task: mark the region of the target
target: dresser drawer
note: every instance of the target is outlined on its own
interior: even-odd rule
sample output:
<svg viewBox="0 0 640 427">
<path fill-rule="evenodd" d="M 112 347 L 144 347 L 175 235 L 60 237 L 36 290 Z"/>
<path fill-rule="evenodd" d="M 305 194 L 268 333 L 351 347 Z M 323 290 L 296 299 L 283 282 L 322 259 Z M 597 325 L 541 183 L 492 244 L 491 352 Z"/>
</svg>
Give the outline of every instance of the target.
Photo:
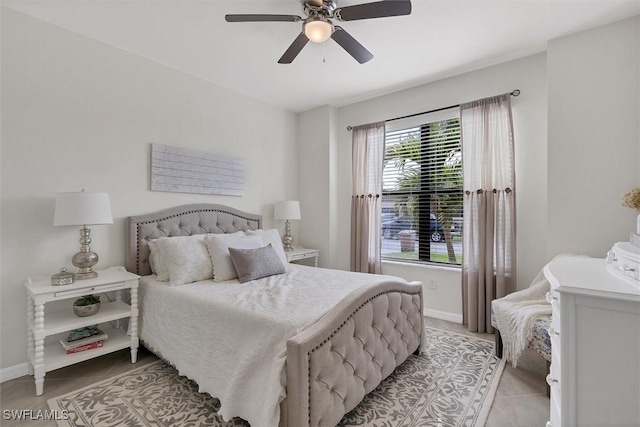
<svg viewBox="0 0 640 427">
<path fill-rule="evenodd" d="M 557 370 L 557 374 L 556 378 L 560 378 L 559 374 L 561 367 L 561 343 L 560 345 L 561 340 L 559 335 L 553 336 L 552 337 L 550 333 L 551 343 L 551 367 L 555 366 Z"/>
<path fill-rule="evenodd" d="M 550 367 L 549 373 L 546 378 L 547 382 L 553 391 L 554 390 L 560 391 L 561 387 L 561 364 L 553 361 Z"/>
<path fill-rule="evenodd" d="M 561 328 L 560 298 L 560 294 L 553 289 L 546 293 L 545 298 L 551 305 L 552 309 L 552 317 L 551 326 L 556 330 L 554 331 L 560 332 Z"/>
<path fill-rule="evenodd" d="M 552 388 L 552 392 L 550 402 L 550 418 L 549 425 L 552 427 L 561 427 L 561 411 L 560 398 L 559 393 L 554 393 Z"/>
</svg>

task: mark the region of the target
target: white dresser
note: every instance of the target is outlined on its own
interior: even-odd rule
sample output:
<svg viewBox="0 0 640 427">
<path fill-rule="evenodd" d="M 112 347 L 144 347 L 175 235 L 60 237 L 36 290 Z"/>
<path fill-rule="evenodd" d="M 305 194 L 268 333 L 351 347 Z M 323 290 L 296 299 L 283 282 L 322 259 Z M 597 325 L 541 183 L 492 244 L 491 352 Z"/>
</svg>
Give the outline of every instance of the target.
<svg viewBox="0 0 640 427">
<path fill-rule="evenodd" d="M 615 276 L 608 272 L 605 259 L 567 256 L 555 259 L 545 266 L 544 273 L 551 284 L 551 290 L 547 296 L 552 305 L 552 325 L 549 331 L 552 344 L 552 362 L 547 381 L 551 385 L 550 414 L 551 418 L 546 427 L 613 427 L 640 426 L 640 287 L 636 281 Z"/>
</svg>

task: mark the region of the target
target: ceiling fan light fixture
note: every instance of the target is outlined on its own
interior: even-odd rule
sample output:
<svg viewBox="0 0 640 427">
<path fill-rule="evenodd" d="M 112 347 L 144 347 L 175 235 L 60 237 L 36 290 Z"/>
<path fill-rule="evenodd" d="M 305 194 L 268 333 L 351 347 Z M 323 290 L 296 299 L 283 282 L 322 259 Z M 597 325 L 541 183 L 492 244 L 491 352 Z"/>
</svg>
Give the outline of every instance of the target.
<svg viewBox="0 0 640 427">
<path fill-rule="evenodd" d="M 304 26 L 304 33 L 311 42 L 318 43 L 322 43 L 329 39 L 334 31 L 334 27 L 328 19 L 321 17 L 311 17 L 305 21 Z"/>
<path fill-rule="evenodd" d="M 290 64 L 297 56 L 309 41 L 320 44 L 331 38 L 360 64 L 364 64 L 373 58 L 372 54 L 343 28 L 333 24 L 333 20 L 341 22 L 409 15 L 412 9 L 411 0 L 377 0 L 338 8 L 335 0 L 301 0 L 305 18 L 297 15 L 265 14 L 226 14 L 224 19 L 228 22 L 302 22 L 302 30 L 277 62 L 281 64 Z"/>
</svg>

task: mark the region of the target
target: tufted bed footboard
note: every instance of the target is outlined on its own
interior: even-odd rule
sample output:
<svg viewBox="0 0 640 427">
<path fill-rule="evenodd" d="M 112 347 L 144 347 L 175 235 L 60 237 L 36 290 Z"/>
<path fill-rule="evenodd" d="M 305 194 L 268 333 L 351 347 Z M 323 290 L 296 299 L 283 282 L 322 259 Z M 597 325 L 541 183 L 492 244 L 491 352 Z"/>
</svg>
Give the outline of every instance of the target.
<svg viewBox="0 0 640 427">
<path fill-rule="evenodd" d="M 337 425 L 343 416 L 351 410 L 370 392 L 412 353 L 419 351 L 424 341 L 424 328 L 422 312 L 422 288 L 419 282 L 408 284 L 387 282 L 377 286 L 354 292 L 348 296 L 308 329 L 288 341 L 287 346 L 287 380 L 286 423 L 290 426 L 328 427 Z"/>
</svg>

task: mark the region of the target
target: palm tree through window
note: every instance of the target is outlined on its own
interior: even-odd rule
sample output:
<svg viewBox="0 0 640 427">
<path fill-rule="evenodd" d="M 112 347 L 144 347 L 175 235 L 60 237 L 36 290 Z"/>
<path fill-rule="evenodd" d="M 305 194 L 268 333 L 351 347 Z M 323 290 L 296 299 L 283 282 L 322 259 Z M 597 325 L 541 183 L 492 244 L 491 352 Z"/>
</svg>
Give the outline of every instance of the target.
<svg viewBox="0 0 640 427">
<path fill-rule="evenodd" d="M 385 137 L 385 154 L 383 166 L 382 225 L 382 257 L 388 259 L 406 260 L 460 265 L 462 260 L 462 172 L 460 130 L 460 119 L 455 111 L 449 118 L 401 127 L 388 127 Z"/>
</svg>

